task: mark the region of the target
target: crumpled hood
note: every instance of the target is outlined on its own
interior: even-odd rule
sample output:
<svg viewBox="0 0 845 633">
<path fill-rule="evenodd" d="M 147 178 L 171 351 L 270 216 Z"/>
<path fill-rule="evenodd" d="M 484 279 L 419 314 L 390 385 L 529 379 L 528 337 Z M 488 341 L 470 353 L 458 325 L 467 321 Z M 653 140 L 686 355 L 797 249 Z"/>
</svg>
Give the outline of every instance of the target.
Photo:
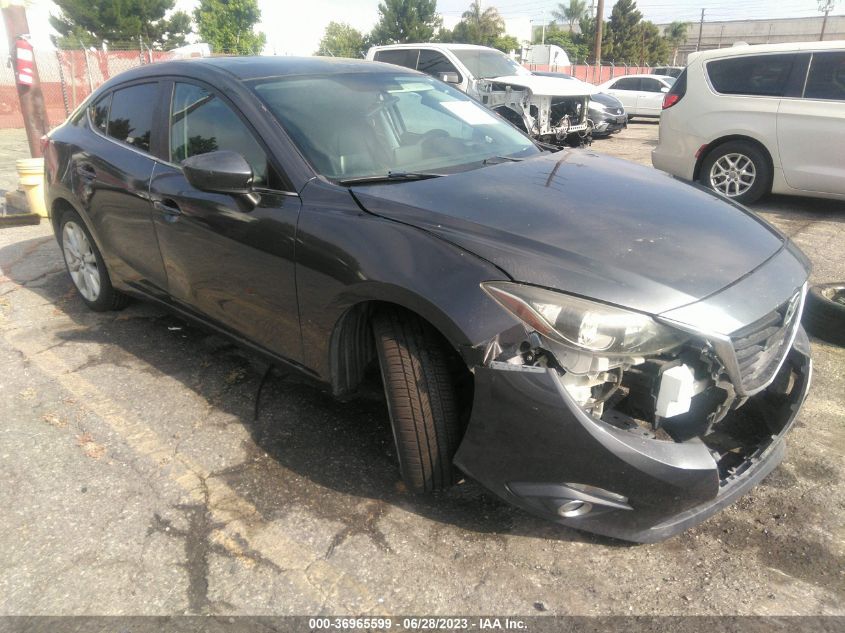
<svg viewBox="0 0 845 633">
<path fill-rule="evenodd" d="M 540 156 L 517 163 L 506 163 L 423 181 L 352 187 L 352 192 L 367 211 L 427 230 L 495 264 L 513 279 L 584 296 L 654 314 L 697 301 L 729 285 L 753 271 L 783 247 L 784 238 L 747 210 L 650 168 L 578 149 Z"/>
<path fill-rule="evenodd" d="M 512 75 L 485 80 L 498 83 L 503 83 L 530 89 L 533 94 L 544 96 L 582 96 L 591 94 L 597 91 L 596 87 L 577 80 L 533 75 Z"/>
</svg>

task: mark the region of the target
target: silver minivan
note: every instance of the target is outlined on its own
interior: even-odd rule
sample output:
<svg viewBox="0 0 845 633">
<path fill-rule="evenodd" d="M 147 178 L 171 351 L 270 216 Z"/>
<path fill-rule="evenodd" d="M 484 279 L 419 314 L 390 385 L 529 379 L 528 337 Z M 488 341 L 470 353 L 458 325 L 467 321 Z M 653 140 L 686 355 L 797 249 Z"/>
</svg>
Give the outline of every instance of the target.
<svg viewBox="0 0 845 633">
<path fill-rule="evenodd" d="M 697 181 L 738 202 L 749 204 L 768 192 L 845 199 L 845 41 L 831 41 L 736 47 L 693 54 L 685 71 L 664 98 L 658 145 L 651 154 L 654 166 L 684 179 Z"/>
</svg>

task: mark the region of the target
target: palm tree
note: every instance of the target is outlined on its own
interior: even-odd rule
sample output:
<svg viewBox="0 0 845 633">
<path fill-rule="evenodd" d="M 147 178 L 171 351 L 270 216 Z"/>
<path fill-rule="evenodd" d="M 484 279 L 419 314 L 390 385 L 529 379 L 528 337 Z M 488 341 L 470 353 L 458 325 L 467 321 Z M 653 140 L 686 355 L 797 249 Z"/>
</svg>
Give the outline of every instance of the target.
<svg viewBox="0 0 845 633">
<path fill-rule="evenodd" d="M 673 22 L 666 28 L 664 36 L 673 48 L 673 60 L 672 64 L 676 66 L 677 57 L 680 45 L 686 41 L 689 23 L 678 21 Z"/>
<path fill-rule="evenodd" d="M 462 14 L 462 20 L 466 23 L 468 28 L 471 33 L 471 38 L 477 43 L 489 44 L 500 34 L 504 31 L 504 21 L 495 7 L 481 8 L 479 0 L 474 0 L 467 11 Z"/>
<path fill-rule="evenodd" d="M 568 7 L 564 3 L 559 3 L 557 9 L 552 11 L 553 19 L 568 23 L 570 32 L 573 32 L 573 25 L 587 15 L 587 9 L 586 0 L 570 0 Z"/>
</svg>

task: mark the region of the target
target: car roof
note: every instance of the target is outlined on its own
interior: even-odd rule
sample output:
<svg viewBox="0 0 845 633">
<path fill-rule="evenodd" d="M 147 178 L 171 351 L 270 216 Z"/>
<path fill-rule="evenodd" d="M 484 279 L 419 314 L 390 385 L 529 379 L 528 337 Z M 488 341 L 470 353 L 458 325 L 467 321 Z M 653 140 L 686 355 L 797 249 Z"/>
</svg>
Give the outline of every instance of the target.
<svg viewBox="0 0 845 633">
<path fill-rule="evenodd" d="M 210 75 L 226 75 L 230 78 L 246 80 L 268 77 L 303 75 L 320 75 L 361 72 L 397 72 L 397 66 L 360 59 L 324 57 L 253 56 L 239 57 L 230 57 L 220 56 L 158 62 L 137 67 L 119 74 L 106 83 L 104 87 L 140 78 L 150 78 L 172 74 L 193 76 Z M 416 74 L 415 70 L 403 69 L 401 71 Z"/>
<path fill-rule="evenodd" d="M 669 76 L 665 75 L 653 74 L 630 74 L 628 75 L 622 75 L 618 76 L 606 81 L 602 85 L 608 84 L 617 80 L 622 79 L 628 77 L 647 78 L 651 78 L 659 80 L 673 80 L 676 78 Z"/>
<path fill-rule="evenodd" d="M 448 50 L 470 50 L 474 49 L 481 50 L 493 50 L 499 51 L 490 47 L 470 44 L 446 43 L 406 43 L 402 44 L 395 44 L 389 45 L 375 46 L 370 50 L 380 50 L 418 48 L 422 47 L 435 49 Z"/>
<path fill-rule="evenodd" d="M 832 41 L 797 42 L 773 44 L 737 45 L 731 47 L 690 53 L 688 63 L 694 60 L 707 60 L 719 58 L 766 53 L 773 53 L 796 52 L 814 50 L 828 50 L 845 49 L 845 40 L 830 40 Z"/>
</svg>

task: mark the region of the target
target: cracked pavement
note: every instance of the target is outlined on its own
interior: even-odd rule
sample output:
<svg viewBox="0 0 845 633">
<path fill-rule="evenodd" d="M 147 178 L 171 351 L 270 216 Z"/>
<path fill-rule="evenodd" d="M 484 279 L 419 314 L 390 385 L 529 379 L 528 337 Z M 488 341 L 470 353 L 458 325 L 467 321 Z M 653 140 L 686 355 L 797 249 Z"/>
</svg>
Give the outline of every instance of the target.
<svg viewBox="0 0 845 633">
<path fill-rule="evenodd" d="M 845 350 L 813 340 L 815 375 L 810 397 L 791 435 L 786 461 L 755 490 L 706 523 L 660 545 L 633 546 L 548 524 L 498 501 L 470 480 L 430 498 L 409 495 L 399 480 L 386 409 L 375 382 L 359 400 L 342 403 L 294 376 L 269 375 L 262 392 L 258 419 L 252 413 L 266 366 L 229 342 L 151 306 L 134 301 L 124 312 L 89 313 L 74 292 L 47 223 L 38 226 L 0 229 L 0 573 L 0 614 L 254 614 L 667 614 L 845 614 L 845 459 Z M 845 279 L 845 203 L 776 196 L 754 208 L 794 238 L 814 262 L 814 281 Z M 647 164 L 657 125 L 636 122 L 620 135 L 594 144 L 590 151 L 612 153 Z"/>
</svg>

